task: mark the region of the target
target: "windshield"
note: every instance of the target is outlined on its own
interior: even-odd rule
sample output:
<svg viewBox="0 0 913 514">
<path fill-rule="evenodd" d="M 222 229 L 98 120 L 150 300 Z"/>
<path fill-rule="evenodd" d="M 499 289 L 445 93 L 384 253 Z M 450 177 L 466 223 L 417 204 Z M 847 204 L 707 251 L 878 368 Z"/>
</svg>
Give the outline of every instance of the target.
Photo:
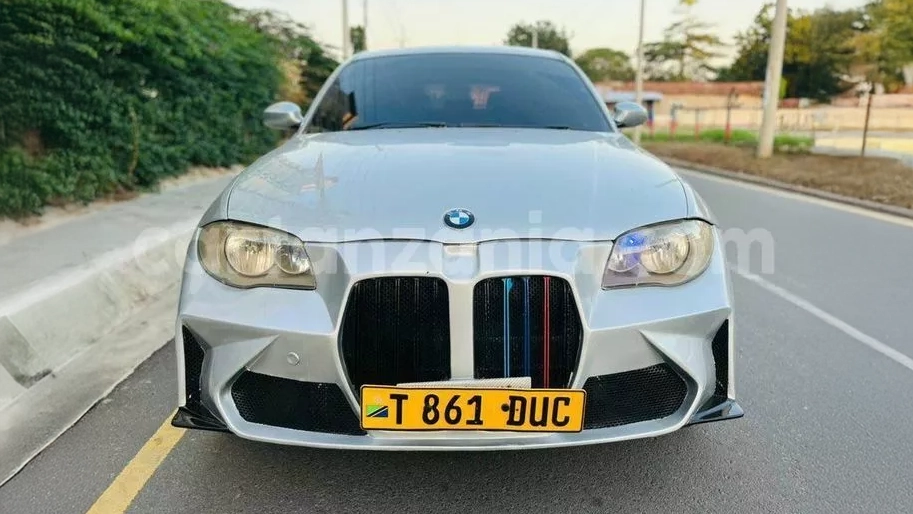
<svg viewBox="0 0 913 514">
<path fill-rule="evenodd" d="M 466 127 L 470 126 L 548 128 L 607 132 L 613 130 L 596 98 L 592 95 L 584 79 L 568 64 L 559 60 L 541 57 L 499 54 L 426 54 L 383 57 L 355 61 L 346 66 L 328 90 L 306 131 L 313 132 L 411 127 Z"/>
</svg>

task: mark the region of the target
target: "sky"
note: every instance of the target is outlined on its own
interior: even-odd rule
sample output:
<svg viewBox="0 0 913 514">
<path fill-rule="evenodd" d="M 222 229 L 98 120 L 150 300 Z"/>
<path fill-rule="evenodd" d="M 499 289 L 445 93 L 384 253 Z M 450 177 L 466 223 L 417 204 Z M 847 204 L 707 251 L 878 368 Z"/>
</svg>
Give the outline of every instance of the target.
<svg viewBox="0 0 913 514">
<path fill-rule="evenodd" d="M 368 44 L 370 49 L 394 48 L 404 46 L 502 44 L 508 30 L 514 23 L 549 20 L 571 33 L 571 48 L 574 56 L 591 47 L 608 47 L 634 54 L 637 42 L 639 3 L 635 0 L 368 0 Z M 311 28 L 313 36 L 321 42 L 339 48 L 342 43 L 342 0 L 228 0 L 232 4 L 245 8 L 267 8 L 285 12 Z M 755 15 L 768 0 L 699 0 L 692 12 L 701 19 L 713 23 L 723 41 L 732 45 L 734 34 L 750 25 Z M 676 0 L 646 0 L 645 41 L 660 40 L 663 28 L 677 19 Z M 828 6 L 839 9 L 861 6 L 866 0 L 787 0 L 791 9 L 813 9 Z M 348 0 L 350 25 L 362 25 L 364 0 Z M 727 53 L 732 56 L 734 49 L 730 46 Z"/>
</svg>

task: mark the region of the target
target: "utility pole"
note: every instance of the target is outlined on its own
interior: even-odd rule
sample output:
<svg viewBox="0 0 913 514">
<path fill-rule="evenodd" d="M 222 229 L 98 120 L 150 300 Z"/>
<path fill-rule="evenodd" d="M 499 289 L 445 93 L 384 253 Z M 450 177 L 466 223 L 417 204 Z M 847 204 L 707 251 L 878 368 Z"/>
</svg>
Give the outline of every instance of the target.
<svg viewBox="0 0 913 514">
<path fill-rule="evenodd" d="M 644 53 L 644 45 L 643 45 L 645 26 L 645 14 L 646 0 L 640 0 L 640 23 L 637 47 L 637 59 L 635 83 L 635 102 L 639 105 L 643 103 Z M 639 144 L 641 139 L 641 127 L 638 126 L 634 128 L 633 141 L 635 144 Z"/>
<path fill-rule="evenodd" d="M 348 0 L 341 0 L 342 4 L 342 22 L 343 34 L 342 59 L 343 61 L 347 59 L 349 55 L 350 41 L 348 10 Z"/>
<path fill-rule="evenodd" d="M 773 22 L 766 74 L 762 123 L 760 131 L 757 152 L 757 158 L 768 158 L 773 154 L 778 104 L 786 38 L 787 20 L 787 0 L 777 0 L 775 14 Z"/>
<path fill-rule="evenodd" d="M 865 157 L 870 118 L 873 97 L 875 92 L 875 86 L 874 81 L 870 81 L 866 107 L 866 111 L 861 150 L 861 156 Z"/>
<path fill-rule="evenodd" d="M 532 48 L 537 48 L 539 47 L 538 38 L 538 26 L 534 24 L 533 28 L 532 37 Z"/>
<path fill-rule="evenodd" d="M 368 0 L 363 0 L 363 29 L 364 47 L 366 51 L 368 48 L 368 39 L 367 35 L 368 27 Z"/>
</svg>

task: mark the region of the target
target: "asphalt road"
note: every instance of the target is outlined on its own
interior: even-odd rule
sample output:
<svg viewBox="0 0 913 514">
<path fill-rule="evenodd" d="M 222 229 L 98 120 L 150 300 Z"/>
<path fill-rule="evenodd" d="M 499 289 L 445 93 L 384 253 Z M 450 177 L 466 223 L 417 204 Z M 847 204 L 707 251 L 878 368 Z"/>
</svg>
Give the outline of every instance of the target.
<svg viewBox="0 0 913 514">
<path fill-rule="evenodd" d="M 742 420 L 695 426 L 661 438 L 582 448 L 498 453 L 394 453 L 348 452 L 281 447 L 245 441 L 222 433 L 188 432 L 160 464 L 127 512 L 261 513 L 284 512 L 520 512 L 912 512 L 913 503 L 913 361 L 903 361 L 913 354 L 913 270 L 913 223 L 899 223 L 743 185 L 688 175 L 727 229 L 768 231 L 775 246 L 773 269 L 764 270 L 759 247 L 754 247 L 748 267 L 735 276 L 738 394 L 747 414 Z M 85 512 L 169 416 L 175 400 L 173 350 L 169 345 L 141 366 L 136 373 L 0 490 L 0 511 L 4 514 Z M 733 265 L 746 264 L 733 247 L 730 252 Z"/>
</svg>

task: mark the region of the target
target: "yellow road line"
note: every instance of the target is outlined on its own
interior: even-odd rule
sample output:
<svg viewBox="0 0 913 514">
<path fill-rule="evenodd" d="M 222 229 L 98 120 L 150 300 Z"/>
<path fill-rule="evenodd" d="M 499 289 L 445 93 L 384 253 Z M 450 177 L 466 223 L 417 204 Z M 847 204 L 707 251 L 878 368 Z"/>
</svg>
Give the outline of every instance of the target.
<svg viewBox="0 0 913 514">
<path fill-rule="evenodd" d="M 144 445 L 87 512 L 87 514 L 107 514 L 124 513 L 160 465 L 185 434 L 187 430 L 172 427 L 170 415 L 157 431 Z"/>
</svg>

